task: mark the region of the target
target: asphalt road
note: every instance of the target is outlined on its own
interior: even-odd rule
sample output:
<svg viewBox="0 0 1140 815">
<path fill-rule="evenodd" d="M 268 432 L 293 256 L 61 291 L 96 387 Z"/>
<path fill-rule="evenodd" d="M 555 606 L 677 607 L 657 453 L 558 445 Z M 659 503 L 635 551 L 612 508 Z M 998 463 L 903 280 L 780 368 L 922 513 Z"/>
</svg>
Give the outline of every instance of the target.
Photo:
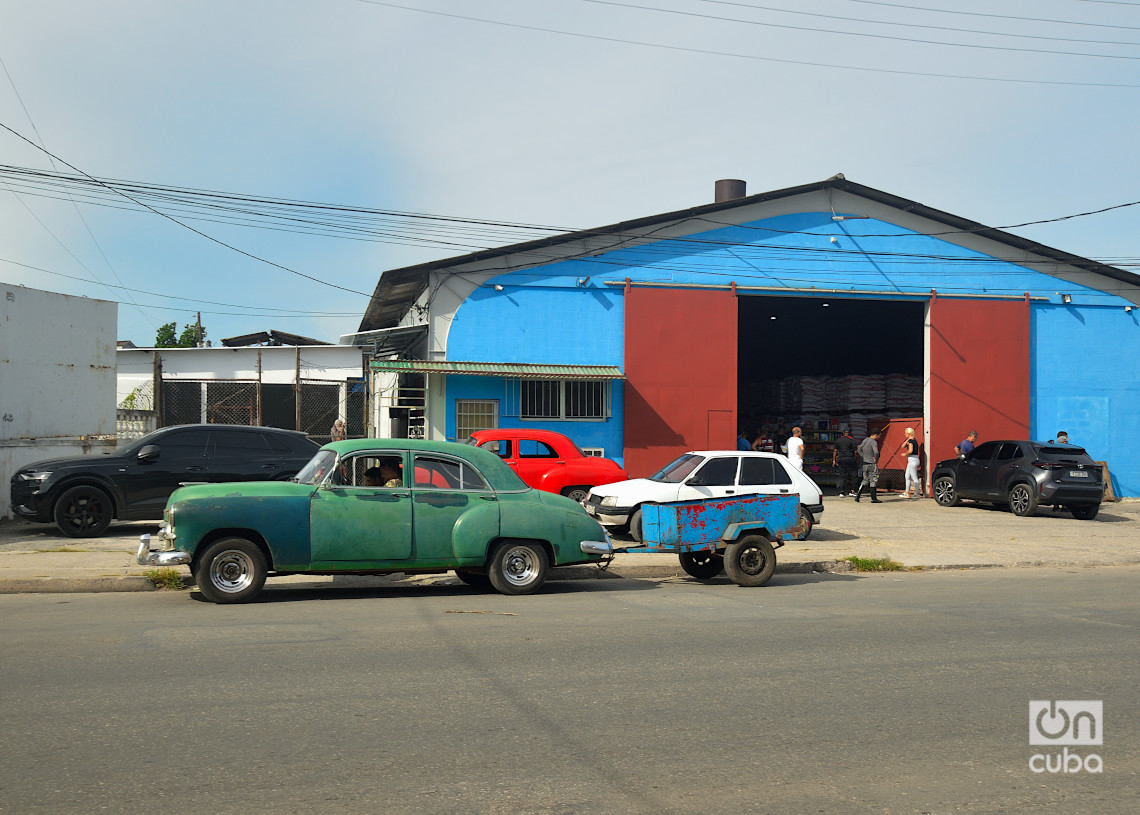
<svg viewBox="0 0 1140 815">
<path fill-rule="evenodd" d="M 1140 566 L 862 575 L 781 574 L 760 590 L 681 580 L 572 581 L 552 584 L 541 594 L 519 598 L 446 586 L 397 586 L 381 589 L 267 589 L 263 603 L 215 607 L 186 593 L 0 596 L 4 657 L 0 670 L 0 812 L 7 813 L 570 813 L 1134 813 L 1140 790 L 1140 688 L 1137 683 L 1140 606 L 1134 599 Z M 1100 756 L 1103 773 L 1033 773 L 1028 761 L 1037 752 L 1061 754 L 1061 747 L 1029 745 L 1029 700 L 1102 700 L 1103 745 L 1067 749 Z"/>
</svg>

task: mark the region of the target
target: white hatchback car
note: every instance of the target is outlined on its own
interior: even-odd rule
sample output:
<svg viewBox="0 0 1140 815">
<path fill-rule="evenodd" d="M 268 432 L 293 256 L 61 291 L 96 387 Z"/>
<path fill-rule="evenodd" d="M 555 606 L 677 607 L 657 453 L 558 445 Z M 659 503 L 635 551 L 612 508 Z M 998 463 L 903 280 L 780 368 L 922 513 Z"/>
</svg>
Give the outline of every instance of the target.
<svg viewBox="0 0 1140 815">
<path fill-rule="evenodd" d="M 594 487 L 589 493 L 585 502 L 586 511 L 601 524 L 618 532 L 628 531 L 635 540 L 641 541 L 641 507 L 645 504 L 716 498 L 755 494 L 798 494 L 800 501 L 800 525 L 796 540 L 805 540 L 824 508 L 821 489 L 810 477 L 792 467 L 785 456 L 773 453 L 724 450 L 687 452 L 648 478 L 628 480 Z"/>
</svg>

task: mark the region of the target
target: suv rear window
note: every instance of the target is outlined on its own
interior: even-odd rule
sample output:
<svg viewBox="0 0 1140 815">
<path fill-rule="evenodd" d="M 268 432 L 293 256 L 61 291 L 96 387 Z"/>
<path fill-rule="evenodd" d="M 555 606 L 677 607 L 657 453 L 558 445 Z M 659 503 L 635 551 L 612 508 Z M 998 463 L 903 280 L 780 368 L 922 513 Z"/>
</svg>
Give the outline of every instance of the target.
<svg viewBox="0 0 1140 815">
<path fill-rule="evenodd" d="M 1044 461 L 1067 462 L 1089 464 L 1093 463 L 1085 449 L 1071 445 L 1063 446 L 1042 446 L 1038 452 L 1038 459 Z"/>
</svg>

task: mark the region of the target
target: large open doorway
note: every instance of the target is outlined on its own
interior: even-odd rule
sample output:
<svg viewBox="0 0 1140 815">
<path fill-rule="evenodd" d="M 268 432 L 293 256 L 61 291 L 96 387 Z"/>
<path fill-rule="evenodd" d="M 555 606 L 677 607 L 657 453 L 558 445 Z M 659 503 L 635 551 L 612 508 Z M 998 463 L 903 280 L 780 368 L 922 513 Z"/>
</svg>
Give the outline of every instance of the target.
<svg viewBox="0 0 1140 815">
<path fill-rule="evenodd" d="M 840 430 L 849 429 L 857 440 L 863 440 L 871 428 L 882 429 L 893 419 L 912 419 L 924 416 L 924 301 L 847 299 L 823 297 L 749 296 L 739 295 L 738 334 L 738 419 L 742 429 L 753 438 L 769 439 L 772 449 L 779 450 L 795 424 L 804 427 L 806 470 L 821 486 L 834 486 L 836 477 L 830 463 L 832 444 Z"/>
</svg>

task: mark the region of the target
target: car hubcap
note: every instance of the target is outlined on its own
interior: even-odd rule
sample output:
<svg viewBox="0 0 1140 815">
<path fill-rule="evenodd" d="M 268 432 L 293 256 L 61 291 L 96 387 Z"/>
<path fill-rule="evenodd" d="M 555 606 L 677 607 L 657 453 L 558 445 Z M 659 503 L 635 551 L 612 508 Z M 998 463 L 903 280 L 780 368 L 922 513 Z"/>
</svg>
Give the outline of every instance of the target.
<svg viewBox="0 0 1140 815">
<path fill-rule="evenodd" d="M 211 583 L 221 591 L 229 593 L 239 592 L 252 584 L 253 578 L 253 567 L 251 561 L 244 553 L 237 551 L 226 551 L 217 556 L 211 565 L 210 573 Z"/>
<path fill-rule="evenodd" d="M 1016 488 L 1011 495 L 1011 503 L 1015 511 L 1022 512 L 1026 511 L 1028 504 L 1028 493 L 1022 488 Z"/>
<path fill-rule="evenodd" d="M 953 498 L 953 486 L 949 482 L 941 481 L 936 486 L 936 497 L 939 503 L 948 503 Z"/>
<path fill-rule="evenodd" d="M 518 547 L 510 550 L 504 558 L 504 576 L 509 583 L 516 586 L 526 586 L 536 578 L 538 567 L 537 560 L 533 551 L 526 547 Z"/>
<path fill-rule="evenodd" d="M 755 575 L 762 572 L 766 564 L 766 558 L 764 552 L 758 547 L 750 547 L 741 553 L 739 560 L 739 564 L 743 572 L 751 575 Z"/>
</svg>

